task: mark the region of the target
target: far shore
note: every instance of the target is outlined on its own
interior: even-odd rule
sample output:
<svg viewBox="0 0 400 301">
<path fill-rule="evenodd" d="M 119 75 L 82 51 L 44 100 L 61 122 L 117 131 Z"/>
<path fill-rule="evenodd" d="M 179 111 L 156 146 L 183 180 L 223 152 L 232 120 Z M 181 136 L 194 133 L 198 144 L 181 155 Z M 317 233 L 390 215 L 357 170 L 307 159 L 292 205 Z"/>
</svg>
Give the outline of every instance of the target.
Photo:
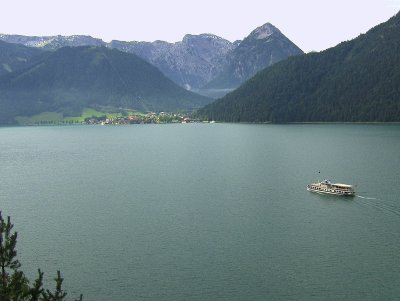
<svg viewBox="0 0 400 301">
<path fill-rule="evenodd" d="M 191 122 L 171 122 L 149 123 L 139 123 L 142 124 L 156 124 L 160 125 L 171 124 L 178 124 L 182 123 L 191 124 L 189 123 L 204 124 L 214 123 L 223 124 L 249 124 L 259 125 L 263 124 L 274 125 L 305 125 L 310 124 L 310 125 L 314 124 L 318 125 L 319 124 L 341 124 L 345 125 L 346 124 L 353 125 L 357 124 L 362 125 L 399 125 L 400 122 L 292 122 L 284 123 L 262 122 L 232 122 L 216 121 L 212 122 L 208 121 L 200 121 L 196 120 Z M 72 124 L 64 123 L 48 123 L 26 124 L 0 124 L 0 128 L 3 127 L 43 127 L 43 126 L 47 127 L 52 126 L 50 127 L 59 126 L 71 126 L 94 125 L 101 125 L 100 123 L 92 124 L 83 122 L 81 123 L 70 123 Z M 120 124 L 112 123 L 108 124 L 109 125 L 127 125 L 140 124 L 138 123 L 118 123 Z"/>
</svg>

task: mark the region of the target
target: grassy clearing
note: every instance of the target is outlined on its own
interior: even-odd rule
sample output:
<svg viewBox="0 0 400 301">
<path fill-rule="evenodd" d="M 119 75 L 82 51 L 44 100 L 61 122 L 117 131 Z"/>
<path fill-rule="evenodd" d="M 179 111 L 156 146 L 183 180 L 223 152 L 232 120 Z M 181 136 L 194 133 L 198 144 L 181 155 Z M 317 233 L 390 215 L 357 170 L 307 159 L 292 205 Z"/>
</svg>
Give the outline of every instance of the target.
<svg viewBox="0 0 400 301">
<path fill-rule="evenodd" d="M 105 108 L 102 112 L 91 108 L 85 108 L 82 112 L 81 116 L 72 116 L 64 117 L 63 113 L 51 112 L 45 112 L 30 117 L 24 116 L 19 116 L 15 118 L 16 122 L 20 125 L 35 125 L 58 124 L 76 124 L 83 123 L 86 118 L 107 116 L 105 117 L 112 119 L 123 116 L 136 115 L 141 116 L 145 116 L 146 114 L 132 110 L 120 110 L 120 112 L 116 112 L 109 108 Z"/>
<path fill-rule="evenodd" d="M 35 124 L 46 123 L 62 123 L 63 119 L 63 115 L 62 113 L 50 112 L 43 112 L 43 113 L 29 117 L 21 116 L 16 117 L 15 120 L 16 120 L 18 124 L 23 125 Z"/>
</svg>

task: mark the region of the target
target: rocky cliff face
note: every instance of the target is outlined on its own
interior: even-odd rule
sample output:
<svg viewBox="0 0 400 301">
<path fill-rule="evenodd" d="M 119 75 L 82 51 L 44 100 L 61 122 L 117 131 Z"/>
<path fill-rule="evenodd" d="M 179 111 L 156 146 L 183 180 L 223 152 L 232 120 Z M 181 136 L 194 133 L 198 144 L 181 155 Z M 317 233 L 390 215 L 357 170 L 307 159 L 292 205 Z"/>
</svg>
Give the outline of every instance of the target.
<svg viewBox="0 0 400 301">
<path fill-rule="evenodd" d="M 143 58 L 157 67 L 167 76 L 175 82 L 189 90 L 198 88 L 204 85 L 214 78 L 221 71 L 226 62 L 226 57 L 228 53 L 234 49 L 235 45 L 227 40 L 211 34 L 203 34 L 199 35 L 186 35 L 181 42 L 169 43 L 163 41 L 147 42 L 130 42 L 112 41 L 109 46 L 127 52 L 134 53 Z"/>
</svg>

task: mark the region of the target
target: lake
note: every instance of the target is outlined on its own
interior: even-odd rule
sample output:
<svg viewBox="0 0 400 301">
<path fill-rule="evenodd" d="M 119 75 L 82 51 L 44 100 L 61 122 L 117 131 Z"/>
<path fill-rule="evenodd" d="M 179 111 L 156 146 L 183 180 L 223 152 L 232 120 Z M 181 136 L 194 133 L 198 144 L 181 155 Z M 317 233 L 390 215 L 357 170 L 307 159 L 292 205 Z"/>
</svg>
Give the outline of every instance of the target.
<svg viewBox="0 0 400 301">
<path fill-rule="evenodd" d="M 18 254 L 24 271 L 32 277 L 40 267 L 48 279 L 54 278 L 60 269 L 71 301 L 83 292 L 85 300 L 324 300 L 399 300 L 400 287 L 400 125 L 332 124 L 274 125 L 226 124 L 171 124 L 166 125 L 18 127 L 0 127 L 0 208 L 4 215 L 10 215 L 18 233 Z M 306 191 L 306 184 L 324 178 L 356 185 L 356 197 L 342 197 L 321 195 Z"/>
</svg>

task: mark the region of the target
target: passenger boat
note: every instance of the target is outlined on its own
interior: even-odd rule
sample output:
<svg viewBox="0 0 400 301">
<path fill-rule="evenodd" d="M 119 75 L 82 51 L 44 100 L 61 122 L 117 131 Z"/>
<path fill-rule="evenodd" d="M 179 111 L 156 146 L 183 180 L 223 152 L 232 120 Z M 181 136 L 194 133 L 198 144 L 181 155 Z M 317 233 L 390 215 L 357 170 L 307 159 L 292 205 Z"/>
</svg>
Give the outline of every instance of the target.
<svg viewBox="0 0 400 301">
<path fill-rule="evenodd" d="M 323 194 L 327 194 L 345 196 L 353 196 L 356 194 L 352 185 L 337 183 L 332 183 L 332 182 L 328 180 L 323 180 L 325 181 L 314 183 L 310 183 L 312 184 L 307 185 L 307 190 L 313 192 L 315 192 Z"/>
</svg>

